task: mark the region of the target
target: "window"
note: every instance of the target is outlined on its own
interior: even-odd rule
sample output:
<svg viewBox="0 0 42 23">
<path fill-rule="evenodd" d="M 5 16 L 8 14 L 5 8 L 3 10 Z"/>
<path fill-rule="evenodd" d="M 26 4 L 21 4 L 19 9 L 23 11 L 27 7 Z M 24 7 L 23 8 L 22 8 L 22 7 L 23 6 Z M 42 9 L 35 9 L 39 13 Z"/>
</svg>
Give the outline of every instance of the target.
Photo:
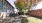
<svg viewBox="0 0 42 23">
<path fill-rule="evenodd" d="M 3 9 L 2 4 L 2 0 L 0 0 L 0 10 L 2 10 Z"/>
<path fill-rule="evenodd" d="M 6 9 L 7 4 L 6 3 L 4 0 L 0 0 L 0 9 L 1 11 L 5 11 Z"/>
</svg>

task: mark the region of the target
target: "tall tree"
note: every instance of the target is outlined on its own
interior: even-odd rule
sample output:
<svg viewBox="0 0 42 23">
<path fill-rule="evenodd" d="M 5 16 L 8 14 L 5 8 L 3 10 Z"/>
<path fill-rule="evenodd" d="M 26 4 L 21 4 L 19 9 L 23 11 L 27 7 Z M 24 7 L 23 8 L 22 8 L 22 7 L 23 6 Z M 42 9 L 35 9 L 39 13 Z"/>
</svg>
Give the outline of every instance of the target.
<svg viewBox="0 0 42 23">
<path fill-rule="evenodd" d="M 20 11 L 25 13 L 26 11 L 27 9 L 28 11 L 28 5 L 29 7 L 28 0 L 18 0 L 15 5 L 16 5 L 17 9 L 18 7 Z"/>
</svg>

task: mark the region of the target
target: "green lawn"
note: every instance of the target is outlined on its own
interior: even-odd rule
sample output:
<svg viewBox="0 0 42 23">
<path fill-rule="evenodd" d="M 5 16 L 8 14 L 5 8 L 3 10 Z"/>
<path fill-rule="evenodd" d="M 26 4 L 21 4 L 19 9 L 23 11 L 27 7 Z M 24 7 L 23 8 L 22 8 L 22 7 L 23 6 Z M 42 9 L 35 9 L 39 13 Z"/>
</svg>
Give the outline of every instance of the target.
<svg viewBox="0 0 42 23">
<path fill-rule="evenodd" d="M 27 16 L 28 22 L 29 23 L 42 23 L 42 18 L 40 19 L 35 17 L 31 17 Z"/>
<path fill-rule="evenodd" d="M 33 17 L 28 17 L 27 19 L 30 21 L 27 23 L 42 23 L 42 19 L 40 19 Z"/>
</svg>

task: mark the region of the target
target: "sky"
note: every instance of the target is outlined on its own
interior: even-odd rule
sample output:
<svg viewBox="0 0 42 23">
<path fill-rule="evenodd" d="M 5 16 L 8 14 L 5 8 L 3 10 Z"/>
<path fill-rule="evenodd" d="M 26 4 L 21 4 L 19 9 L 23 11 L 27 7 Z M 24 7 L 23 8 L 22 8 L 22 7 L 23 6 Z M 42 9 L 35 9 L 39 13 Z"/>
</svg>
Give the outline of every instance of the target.
<svg viewBox="0 0 42 23">
<path fill-rule="evenodd" d="M 39 2 L 38 3 L 36 6 L 32 7 L 33 8 L 29 10 L 35 10 L 42 9 L 42 1 L 41 1 Z"/>
<path fill-rule="evenodd" d="M 6 0 L 14 7 L 14 11 L 19 12 L 19 10 L 17 10 L 15 6 L 14 1 L 17 1 L 15 0 Z"/>
<path fill-rule="evenodd" d="M 13 2 L 17 0 L 7 0 L 14 8 L 16 8 L 14 4 L 15 3 Z"/>
</svg>

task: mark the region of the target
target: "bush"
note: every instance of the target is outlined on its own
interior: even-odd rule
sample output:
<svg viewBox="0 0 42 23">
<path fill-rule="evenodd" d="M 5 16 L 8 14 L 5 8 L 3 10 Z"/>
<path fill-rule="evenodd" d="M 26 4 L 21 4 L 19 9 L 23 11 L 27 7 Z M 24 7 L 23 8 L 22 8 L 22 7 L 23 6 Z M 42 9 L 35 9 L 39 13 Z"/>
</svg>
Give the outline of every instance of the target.
<svg viewBox="0 0 42 23">
<path fill-rule="evenodd" d="M 28 23 L 28 21 L 26 17 L 24 17 L 21 19 L 21 23 Z"/>
<path fill-rule="evenodd" d="M 19 15 L 23 15 L 25 13 L 22 12 L 18 12 Z"/>
</svg>

